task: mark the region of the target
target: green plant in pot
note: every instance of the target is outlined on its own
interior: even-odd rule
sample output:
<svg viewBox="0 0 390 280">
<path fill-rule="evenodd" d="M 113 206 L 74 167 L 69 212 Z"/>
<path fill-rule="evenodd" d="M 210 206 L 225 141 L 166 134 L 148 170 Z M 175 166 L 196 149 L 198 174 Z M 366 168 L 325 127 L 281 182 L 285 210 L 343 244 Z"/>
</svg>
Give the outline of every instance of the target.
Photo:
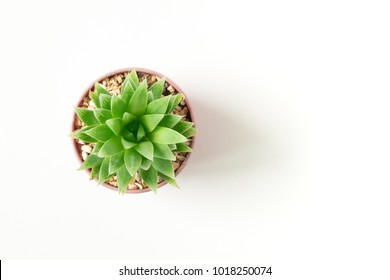
<svg viewBox="0 0 390 280">
<path fill-rule="evenodd" d="M 134 69 L 127 75 L 122 83 L 119 94 L 112 94 L 101 83 L 96 83 L 89 96 L 94 108 L 75 107 L 75 112 L 83 124 L 81 128 L 73 131 L 71 136 L 81 142 L 91 144 L 92 150 L 81 165 L 80 170 L 91 169 L 91 178 L 99 180 L 100 185 L 115 176 L 119 193 L 123 193 L 127 191 L 129 184 L 136 177 L 144 183 L 147 187 L 156 192 L 160 180 L 166 181 L 172 185 L 177 186 L 173 164 L 177 157 L 178 153 L 188 153 L 192 152 L 189 142 L 190 138 L 196 135 L 196 130 L 193 122 L 184 120 L 182 116 L 172 112 L 183 101 L 184 95 L 180 93 L 176 94 L 163 95 L 165 83 L 165 78 L 161 78 L 149 85 L 146 78 L 141 81 Z"/>
</svg>

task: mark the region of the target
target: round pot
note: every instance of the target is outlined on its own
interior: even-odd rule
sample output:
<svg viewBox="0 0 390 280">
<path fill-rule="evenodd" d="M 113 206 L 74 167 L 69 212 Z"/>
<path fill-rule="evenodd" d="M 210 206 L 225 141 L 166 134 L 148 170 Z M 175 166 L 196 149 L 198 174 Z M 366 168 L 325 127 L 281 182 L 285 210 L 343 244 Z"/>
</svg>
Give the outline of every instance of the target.
<svg viewBox="0 0 390 280">
<path fill-rule="evenodd" d="M 168 84 L 175 88 L 176 91 L 183 94 L 185 97 L 185 102 L 188 109 L 188 114 L 190 118 L 190 121 L 194 123 L 194 127 L 196 127 L 195 122 L 190 103 L 185 94 L 178 85 L 164 75 L 149 69 L 134 67 L 129 67 L 116 70 L 108 73 L 100 77 L 91 83 L 86 89 L 83 93 L 79 101 L 76 106 L 78 107 L 82 106 L 84 98 L 88 96 L 90 91 L 94 88 L 95 82 L 101 83 L 104 79 L 108 78 L 117 74 L 130 72 L 134 69 L 139 73 L 144 73 L 157 76 L 161 78 L 165 77 Z M 72 139 L 73 146 L 77 157 L 82 164 L 83 160 L 81 156 L 81 147 L 77 144 L 75 139 Z M 175 172 L 176 177 L 184 168 L 191 154 L 192 153 L 186 153 L 186 158 Z M 131 193 L 133 194 L 138 193 L 142 193 L 151 191 L 150 187 L 145 189 L 127 190 L 126 193 Z M 77 116 L 74 112 L 73 117 L 71 132 L 75 131 L 77 128 L 76 121 L 77 123 Z M 102 185 L 112 190 L 116 191 L 119 189 L 105 182 Z M 192 137 L 189 147 L 193 148 L 194 144 L 195 137 Z M 168 183 L 163 181 L 158 184 L 158 189 Z M 92 172 L 88 169 L 87 172 L 89 174 Z"/>
</svg>

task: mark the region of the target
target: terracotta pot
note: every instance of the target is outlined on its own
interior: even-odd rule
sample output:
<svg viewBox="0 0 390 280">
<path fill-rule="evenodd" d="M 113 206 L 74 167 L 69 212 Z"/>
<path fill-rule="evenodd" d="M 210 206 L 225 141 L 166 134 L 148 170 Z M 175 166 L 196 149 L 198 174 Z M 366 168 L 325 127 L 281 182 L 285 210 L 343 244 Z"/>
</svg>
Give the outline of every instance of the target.
<svg viewBox="0 0 390 280">
<path fill-rule="evenodd" d="M 177 92 L 184 94 L 185 98 L 186 105 L 188 109 L 191 121 L 195 123 L 194 117 L 191 106 L 188 99 L 185 94 L 177 84 L 172 81 L 172 80 L 161 74 L 152 70 L 141 68 L 133 67 L 115 70 L 104 75 L 92 82 L 89 86 L 83 93 L 77 105 L 78 107 L 82 105 L 84 98 L 88 96 L 89 92 L 93 89 L 95 82 L 102 82 L 106 78 L 117 74 L 129 72 L 134 69 L 139 73 L 145 73 L 158 76 L 159 77 L 165 77 L 167 83 L 171 85 L 175 88 Z M 72 141 L 76 155 L 81 164 L 83 161 L 81 154 L 81 150 L 79 146 L 73 138 Z M 192 153 L 186 153 L 186 157 L 179 168 L 175 172 L 176 176 L 182 171 L 186 164 L 191 154 Z M 151 191 L 150 187 L 145 189 L 127 190 L 126 193 L 142 193 Z M 77 116 L 74 112 L 72 126 L 72 132 L 76 130 L 76 124 Z M 104 186 L 112 190 L 118 191 L 117 187 L 112 186 L 107 183 L 103 183 L 103 187 Z M 166 184 L 167 184 L 164 180 L 158 184 L 158 189 Z M 195 137 L 193 137 L 190 143 L 190 147 L 193 148 L 194 144 Z M 86 170 L 89 175 L 91 170 Z M 196 127 L 196 125 L 193 126 Z"/>
</svg>

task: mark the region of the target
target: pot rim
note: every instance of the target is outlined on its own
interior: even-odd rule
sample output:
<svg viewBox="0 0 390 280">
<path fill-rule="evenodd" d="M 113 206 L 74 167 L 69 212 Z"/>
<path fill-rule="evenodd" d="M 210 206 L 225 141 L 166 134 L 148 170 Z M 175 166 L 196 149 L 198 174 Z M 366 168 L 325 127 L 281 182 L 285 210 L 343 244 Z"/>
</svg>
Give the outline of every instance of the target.
<svg viewBox="0 0 390 280">
<path fill-rule="evenodd" d="M 107 73 L 94 80 L 83 92 L 76 106 L 79 106 L 85 97 L 88 96 L 89 92 L 94 86 L 96 82 L 102 82 L 106 78 L 110 77 L 117 74 L 129 72 L 135 69 L 138 72 L 155 75 L 161 78 L 164 77 L 166 78 L 166 82 L 174 87 L 176 91 L 183 94 L 185 99 L 188 110 L 191 120 L 194 124 L 194 127 L 196 127 L 196 123 L 192 112 L 192 108 L 190 103 L 186 95 L 178 85 L 173 81 L 169 78 L 162 74 L 153 70 L 148 69 L 139 67 L 127 67 L 125 68 L 121 68 Z M 186 154 L 186 158 L 175 172 L 175 177 L 183 170 L 189 159 L 192 153 L 192 152 Z M 84 162 L 83 161 L 77 145 L 75 139 L 71 139 L 73 145 L 74 151 L 80 163 Z M 149 187 L 145 189 L 129 190 L 128 188 L 125 193 L 137 194 L 140 193 L 150 192 L 151 190 Z M 76 130 L 76 114 L 74 111 L 71 129 L 71 133 Z M 118 191 L 118 188 L 104 182 L 102 185 L 107 188 L 113 190 Z M 158 184 L 158 189 L 168 183 L 164 180 Z M 190 147 L 193 148 L 195 141 L 195 136 L 191 138 Z M 84 170 L 89 174 L 92 172 L 88 169 Z"/>
</svg>

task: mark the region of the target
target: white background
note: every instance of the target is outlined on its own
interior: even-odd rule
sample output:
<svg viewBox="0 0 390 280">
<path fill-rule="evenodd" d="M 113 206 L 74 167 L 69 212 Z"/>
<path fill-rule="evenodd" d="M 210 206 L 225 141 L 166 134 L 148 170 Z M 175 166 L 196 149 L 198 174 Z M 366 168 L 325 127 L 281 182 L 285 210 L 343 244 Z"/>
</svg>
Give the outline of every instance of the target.
<svg viewBox="0 0 390 280">
<path fill-rule="evenodd" d="M 389 78 L 390 70 L 389 7 L 385 1 L 106 1 L 76 2 L 12 1 L 0 3 L 1 146 L 0 229 L 0 259 L 108 259 L 255 260 L 272 265 L 282 279 L 388 279 L 389 242 L 390 94 Z M 165 74 L 180 85 L 193 105 L 199 130 L 194 155 L 178 179 L 181 191 L 167 185 L 156 194 L 120 195 L 89 181 L 85 172 L 76 171 L 78 165 L 69 137 L 73 107 L 86 87 L 97 77 L 109 71 L 128 66 L 146 67 Z"/>
</svg>

